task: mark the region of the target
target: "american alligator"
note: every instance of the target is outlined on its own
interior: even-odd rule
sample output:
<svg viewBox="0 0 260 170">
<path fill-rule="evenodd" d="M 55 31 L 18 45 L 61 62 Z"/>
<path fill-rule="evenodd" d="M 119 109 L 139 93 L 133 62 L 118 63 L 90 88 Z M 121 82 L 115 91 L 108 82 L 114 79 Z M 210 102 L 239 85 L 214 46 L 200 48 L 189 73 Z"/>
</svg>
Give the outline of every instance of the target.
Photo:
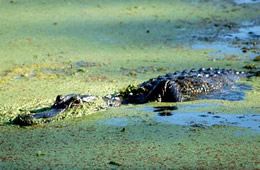
<svg viewBox="0 0 260 170">
<path fill-rule="evenodd" d="M 251 76 L 252 74 L 237 71 L 230 69 L 223 69 L 202 68 L 198 69 L 185 70 L 181 72 L 169 73 L 163 76 L 156 77 L 136 86 L 129 85 L 126 89 L 121 90 L 119 94 L 107 95 L 101 99 L 104 103 L 95 106 L 95 108 L 105 108 L 113 106 L 119 106 L 121 103 L 126 104 L 131 103 L 140 104 L 149 102 L 153 101 L 164 102 L 180 102 L 193 99 L 198 96 L 203 94 L 207 94 L 220 89 L 224 87 L 232 85 L 237 80 L 241 77 Z M 20 115 L 14 119 L 14 124 L 25 125 L 30 125 L 34 124 L 36 119 L 48 118 L 52 117 L 69 109 L 75 107 L 80 106 L 84 103 L 89 103 L 87 104 L 96 103 L 97 96 L 89 95 L 70 94 L 65 96 L 61 95 L 58 95 L 55 102 L 48 111 L 46 111 L 34 114 L 30 114 Z"/>
<path fill-rule="evenodd" d="M 197 69 L 185 70 L 181 72 L 169 73 L 163 76 L 160 76 L 156 78 L 153 78 L 137 86 L 129 86 L 125 89 L 120 92 L 123 98 L 123 103 L 133 103 L 140 104 L 149 102 L 153 101 L 164 102 L 180 102 L 193 99 L 198 96 L 203 94 L 207 94 L 220 89 L 224 87 L 232 85 L 237 80 L 241 77 L 249 76 L 252 74 L 237 71 L 230 69 L 217 69 L 209 68 L 207 69 L 203 68 Z"/>
</svg>

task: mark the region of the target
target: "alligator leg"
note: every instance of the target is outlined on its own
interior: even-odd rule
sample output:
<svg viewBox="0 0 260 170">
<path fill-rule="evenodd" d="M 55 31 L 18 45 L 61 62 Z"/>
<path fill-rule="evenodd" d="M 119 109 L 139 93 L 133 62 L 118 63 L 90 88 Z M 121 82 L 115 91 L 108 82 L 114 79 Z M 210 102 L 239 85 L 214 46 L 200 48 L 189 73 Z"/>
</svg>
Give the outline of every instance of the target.
<svg viewBox="0 0 260 170">
<path fill-rule="evenodd" d="M 180 86 L 173 81 L 168 81 L 170 80 L 166 81 L 165 86 L 165 91 L 163 96 L 162 97 L 162 101 L 165 102 L 181 102 L 183 101 L 183 97 L 182 93 L 180 89 Z"/>
<path fill-rule="evenodd" d="M 152 101 L 167 102 L 182 102 L 183 97 L 181 92 L 180 89 L 179 85 L 174 82 L 175 81 L 166 80 L 165 81 L 161 81 L 145 98 L 144 104 L 146 102 Z"/>
</svg>

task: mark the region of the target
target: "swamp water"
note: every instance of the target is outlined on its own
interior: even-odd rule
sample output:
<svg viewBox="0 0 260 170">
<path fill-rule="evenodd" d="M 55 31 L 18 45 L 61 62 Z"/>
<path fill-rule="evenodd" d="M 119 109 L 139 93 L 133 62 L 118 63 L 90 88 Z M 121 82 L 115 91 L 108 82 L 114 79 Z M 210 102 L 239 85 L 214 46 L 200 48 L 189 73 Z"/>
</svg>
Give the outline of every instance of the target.
<svg viewBox="0 0 260 170">
<path fill-rule="evenodd" d="M 171 72 L 194 68 L 207 67 L 233 68 L 242 71 L 246 61 L 259 67 L 259 63 L 251 61 L 257 54 L 258 33 L 256 29 L 242 30 L 259 26 L 259 4 L 257 0 L 211 1 L 183 1 L 179 0 L 145 1 L 134 0 L 130 1 L 90 1 L 14 0 L 8 1 L 0 0 L 0 46 L 0 145 L 0 169 L 147 169 L 259 169 L 260 136 L 256 126 L 248 126 L 249 122 L 257 125 L 259 118 L 260 108 L 259 78 L 255 77 L 244 81 L 253 88 L 247 91 L 233 89 L 235 93 L 220 96 L 215 99 L 222 99 L 228 96 L 236 96 L 233 101 L 225 100 L 210 100 L 206 99 L 173 104 L 169 107 L 169 103 L 151 103 L 143 105 L 131 105 L 114 108 L 83 117 L 87 110 L 79 110 L 70 118 L 47 124 L 22 128 L 8 123 L 23 111 L 38 109 L 51 106 L 57 94 L 91 94 L 101 96 L 112 93 L 131 84 L 138 84 L 151 78 Z M 192 112 L 197 123 L 180 119 L 181 125 L 173 121 L 175 116 L 191 119 Z M 212 60 L 211 52 L 216 52 L 220 60 Z M 240 49 L 244 47 L 254 49 L 245 53 Z M 242 127 L 230 123 L 238 122 Z M 234 54 L 234 57 L 228 58 L 228 54 Z M 245 33 L 236 35 L 239 31 Z M 241 38 L 246 34 L 246 39 Z M 232 27 L 235 22 L 236 28 Z"/>
<path fill-rule="evenodd" d="M 237 28 L 233 30 L 229 33 L 219 34 L 215 35 L 214 38 L 210 37 L 200 37 L 199 35 L 195 35 L 195 37 L 198 36 L 199 41 L 196 41 L 191 44 L 190 43 L 191 48 L 196 49 L 212 49 L 213 51 L 208 53 L 211 59 L 221 60 L 225 59 L 232 60 L 240 60 L 249 61 L 260 55 L 260 50 L 259 52 L 260 44 L 260 27 L 259 25 L 255 25 L 255 23 L 248 23 L 244 22 L 246 23 L 241 23 L 241 25 Z M 204 38 L 204 41 L 200 40 Z M 208 40 L 206 39 L 210 39 L 210 41 Z"/>
<path fill-rule="evenodd" d="M 234 0 L 235 3 L 240 4 L 249 4 L 254 3 L 252 4 L 256 3 L 260 3 L 260 0 Z"/>
<path fill-rule="evenodd" d="M 210 107 L 217 105 L 213 104 L 195 104 L 193 105 L 184 105 L 178 108 L 173 106 L 149 107 L 143 107 L 139 108 L 139 110 L 148 112 L 153 115 L 155 115 L 151 113 L 155 112 L 156 114 L 153 119 L 156 122 L 166 124 L 181 125 L 189 127 L 194 127 L 203 128 L 206 126 L 214 126 L 218 125 L 227 126 L 235 126 L 250 129 L 260 134 L 260 114 L 237 114 L 233 113 L 227 114 L 211 112 L 206 112 L 190 111 L 194 108 L 203 107 L 207 107 L 210 111 Z M 143 121 L 139 118 L 111 118 L 106 120 L 97 122 L 109 126 L 125 127 L 128 125 L 136 123 L 142 123 Z"/>
</svg>

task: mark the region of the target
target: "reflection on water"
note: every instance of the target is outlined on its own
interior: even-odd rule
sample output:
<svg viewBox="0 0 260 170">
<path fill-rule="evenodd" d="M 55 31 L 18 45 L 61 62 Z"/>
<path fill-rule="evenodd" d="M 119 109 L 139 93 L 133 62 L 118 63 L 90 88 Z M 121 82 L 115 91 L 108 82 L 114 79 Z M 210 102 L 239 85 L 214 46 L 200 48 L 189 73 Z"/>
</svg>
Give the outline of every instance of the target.
<svg viewBox="0 0 260 170">
<path fill-rule="evenodd" d="M 161 106 L 159 107 L 152 107 L 155 109 L 152 111 L 156 112 L 160 112 L 157 114 L 160 116 L 171 116 L 172 114 L 172 112 L 170 111 L 176 110 L 179 108 L 176 106 Z"/>
<path fill-rule="evenodd" d="M 144 107 L 139 109 L 139 110 L 146 111 L 158 112 L 158 115 L 163 116 L 170 116 L 172 115 L 171 111 L 178 110 L 178 107 L 176 106 L 158 106 L 160 107 L 156 106 L 158 107 Z"/>
<path fill-rule="evenodd" d="M 166 111 L 171 111 L 176 110 L 179 108 L 176 106 L 161 106 L 157 107 L 152 107 L 156 110 L 153 111 L 157 112 Z"/>
<path fill-rule="evenodd" d="M 172 112 L 164 111 L 163 112 L 159 112 L 158 115 L 161 116 L 172 116 L 173 115 Z"/>
</svg>

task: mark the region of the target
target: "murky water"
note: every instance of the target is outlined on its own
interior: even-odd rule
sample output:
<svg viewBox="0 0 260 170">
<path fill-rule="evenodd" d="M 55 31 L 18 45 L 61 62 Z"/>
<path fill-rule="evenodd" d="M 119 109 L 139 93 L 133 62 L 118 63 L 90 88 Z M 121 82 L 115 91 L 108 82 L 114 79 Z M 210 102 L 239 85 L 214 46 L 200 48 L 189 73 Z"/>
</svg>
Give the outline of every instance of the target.
<svg viewBox="0 0 260 170">
<path fill-rule="evenodd" d="M 220 104 L 213 103 L 215 104 L 209 103 L 205 103 L 201 104 L 192 104 L 182 105 L 181 108 L 194 108 L 209 107 L 216 106 L 220 107 L 224 105 Z"/>
<path fill-rule="evenodd" d="M 232 33 L 225 36 L 227 38 L 232 38 L 245 40 L 250 39 L 259 39 L 260 37 L 260 26 L 256 25 L 252 25 L 252 26 L 241 28 L 240 28 L 238 32 Z"/>
<path fill-rule="evenodd" d="M 216 124 L 223 125 L 239 126 L 240 127 L 255 129 L 259 130 L 260 122 L 260 116 L 253 114 L 245 114 L 247 115 L 239 114 L 226 114 L 207 112 L 197 112 L 187 113 L 187 109 L 192 110 L 196 108 L 208 107 L 209 108 L 213 106 L 222 107 L 222 104 L 214 104 L 205 103 L 201 104 L 192 104 L 184 105 L 179 107 L 175 106 L 148 107 L 145 107 L 138 109 L 142 111 L 155 112 L 159 114 L 154 118 L 157 122 L 170 124 L 196 126 L 202 127 L 203 126 L 211 126 Z M 198 99 L 216 99 L 234 101 L 239 101 L 244 100 L 244 96 L 245 96 L 244 92 L 251 90 L 250 86 L 243 84 L 239 83 L 231 87 L 228 87 L 207 95 L 199 96 Z"/>
<path fill-rule="evenodd" d="M 235 3 L 240 4 L 245 4 L 258 3 L 260 2 L 260 0 L 233 0 Z"/>
<path fill-rule="evenodd" d="M 154 118 L 154 120 L 161 123 L 172 124 L 199 127 L 217 125 L 221 125 L 236 126 L 246 128 L 248 128 L 260 131 L 260 115 L 256 114 L 228 114 L 209 112 L 186 112 L 187 108 L 206 107 L 210 107 L 215 106 L 217 105 L 215 104 L 191 104 L 187 105 L 184 105 L 179 107 L 179 109 L 171 112 L 167 111 L 163 111 L 158 113 Z M 158 112 L 156 108 L 150 107 L 143 107 L 145 108 L 141 108 L 141 110 L 145 110 L 149 112 L 153 111 L 154 112 Z M 222 105 L 218 105 L 216 106 L 221 106 Z"/>
<path fill-rule="evenodd" d="M 209 52 L 208 55 L 213 59 L 239 60 L 245 60 L 245 61 L 254 59 L 254 58 L 260 54 L 259 52 L 260 46 L 259 47 L 260 33 L 260 26 L 253 22 L 252 22 L 246 21 L 248 22 L 242 22 L 240 26 L 241 27 L 237 29 L 233 28 L 231 33 L 226 33 L 219 35 L 214 35 L 215 37 L 214 38 L 205 36 L 203 32 L 202 37 L 199 35 L 195 35 L 197 38 L 196 42 L 195 42 L 191 44 L 191 48 L 196 49 L 210 49 L 214 50 L 213 52 Z M 211 41 L 206 40 L 209 38 Z"/>
<path fill-rule="evenodd" d="M 157 121 L 157 122 L 169 124 L 184 125 L 194 126 L 198 127 L 198 126 L 202 127 L 205 126 L 220 125 L 237 126 L 246 128 L 250 128 L 255 130 L 259 130 L 260 133 L 260 115 L 252 114 L 245 114 L 247 115 L 241 114 L 225 114 L 217 113 L 197 112 L 188 113 L 180 112 L 174 112 L 172 115 L 167 117 L 158 115 L 153 119 Z"/>
<path fill-rule="evenodd" d="M 255 58 L 255 57 L 259 55 L 258 53 L 255 53 L 248 51 L 245 53 L 239 48 L 234 46 L 229 43 L 225 42 L 207 42 L 199 41 L 195 43 L 190 46 L 194 49 L 211 49 L 215 51 L 213 52 L 209 52 L 208 54 L 210 58 L 215 59 L 224 59 L 228 57 L 231 59 L 236 60 L 251 60 Z M 242 55 L 242 59 L 241 57 Z"/>
<path fill-rule="evenodd" d="M 158 112 L 158 113 L 154 120 L 161 123 L 181 125 L 194 126 L 196 127 L 211 126 L 216 124 L 221 125 L 240 126 L 238 127 L 250 128 L 256 130 L 260 130 L 260 116 L 255 114 L 227 114 L 207 112 L 187 112 L 187 109 L 191 110 L 195 108 L 208 107 L 216 106 L 221 107 L 221 104 L 211 104 L 205 103 L 203 104 L 192 104 L 180 106 L 177 110 L 177 106 L 166 106 L 159 109 L 159 111 L 157 107 L 146 107 L 139 109 L 141 110 L 151 112 Z M 216 99 L 233 101 L 237 101 L 244 100 L 244 91 L 247 91 L 251 89 L 251 87 L 247 85 L 243 84 L 237 84 L 232 87 L 228 87 L 215 92 L 208 95 L 204 95 L 197 98 L 202 99 Z M 167 109 L 169 108 L 176 108 L 173 110 Z"/>
<path fill-rule="evenodd" d="M 256 6 L 260 4 L 240 5 L 223 1 L 171 1 L 167 0 L 161 1 L 79 1 L 68 0 L 64 1 L 37 1 L 29 0 L 23 1 L 11 0 L 1 2 L 0 26 L 1 46 L 0 54 L 1 58 L 0 101 L 0 119 L 2 123 L 0 131 L 0 169 L 135 169 L 248 169 L 257 169 L 259 165 L 258 153 L 260 132 L 255 135 L 247 135 L 243 132 L 252 131 L 245 128 L 235 128 L 231 125 L 227 127 L 223 126 L 207 128 L 197 128 L 198 132 L 193 132 L 191 126 L 201 126 L 195 123 L 186 125 L 171 125 L 164 120 L 160 122 L 161 118 L 172 119 L 176 114 L 185 115 L 184 110 L 188 112 L 203 112 L 196 117 L 208 119 L 209 123 L 202 126 L 209 126 L 211 119 L 218 121 L 225 120 L 221 115 L 209 114 L 205 111 L 216 111 L 225 107 L 234 108 L 234 113 L 259 113 L 259 90 L 248 93 L 247 100 L 240 102 L 222 102 L 225 104 L 211 107 L 210 101 L 203 100 L 204 104 L 179 106 L 177 110 L 173 107 L 167 107 L 153 108 L 151 103 L 143 106 L 125 106 L 86 116 L 75 118 L 83 114 L 88 114 L 89 110 L 84 108 L 65 113 L 66 119 L 42 125 L 22 128 L 2 124 L 19 115 L 21 110 L 50 106 L 57 94 L 68 94 L 72 93 L 93 94 L 100 96 L 113 93 L 125 87 L 130 83 L 137 84 L 146 79 L 172 71 L 203 67 L 232 67 L 237 70 L 242 69 L 242 62 L 229 60 L 213 62 L 204 58 L 206 50 L 196 50 L 190 49 L 189 43 L 196 44 L 204 43 L 203 39 L 192 42 L 194 34 L 206 37 L 205 42 L 212 45 L 209 49 L 221 52 L 215 54 L 221 57 L 235 54 L 234 58 L 241 54 L 241 60 L 250 60 L 252 56 L 251 52 L 241 53 L 243 46 L 231 45 L 234 38 L 219 38 L 215 39 L 215 35 L 224 36 L 239 30 L 220 25 L 242 22 L 246 20 L 253 21 L 260 17 Z M 244 122 L 251 121 L 254 117 L 239 115 Z M 252 0 L 233 0 L 239 3 L 256 3 Z M 250 82 L 256 89 L 260 79 L 255 79 Z M 244 31 L 247 36 L 252 37 L 257 31 Z M 150 111 L 141 111 L 137 108 L 150 106 Z M 221 45 L 216 48 L 213 41 L 219 41 Z M 246 23 L 243 27 L 251 27 L 250 23 Z M 212 35 L 213 38 L 206 42 L 207 37 Z M 236 109 L 233 103 L 241 103 Z M 217 27 L 213 26 L 215 22 L 221 24 Z M 169 49 L 168 42 L 173 44 Z M 165 104 L 156 103 L 156 106 Z M 238 131 L 242 133 L 235 136 Z M 223 48 L 228 45 L 228 50 Z M 130 107 L 134 109 L 124 109 Z"/>
<path fill-rule="evenodd" d="M 215 104 L 209 104 L 205 105 L 201 104 L 188 105 L 180 106 L 178 110 L 176 106 L 162 106 L 159 111 L 157 107 L 144 107 L 135 110 L 140 110 L 149 112 L 153 112 L 157 113 L 153 118 L 153 120 L 159 123 L 168 124 L 196 127 L 201 127 L 218 125 L 229 126 L 235 126 L 244 128 L 248 128 L 253 130 L 257 130 L 258 134 L 260 131 L 260 114 L 239 114 L 231 113 L 233 114 L 228 114 L 209 112 L 186 112 L 188 107 L 208 107 L 215 106 Z M 103 124 L 109 126 L 126 127 L 126 126 L 140 123 L 144 123 L 141 118 L 131 117 L 125 118 L 127 117 L 113 117 L 111 118 L 97 121 L 98 123 Z M 168 109 L 174 107 L 174 110 L 170 110 Z"/>
</svg>

